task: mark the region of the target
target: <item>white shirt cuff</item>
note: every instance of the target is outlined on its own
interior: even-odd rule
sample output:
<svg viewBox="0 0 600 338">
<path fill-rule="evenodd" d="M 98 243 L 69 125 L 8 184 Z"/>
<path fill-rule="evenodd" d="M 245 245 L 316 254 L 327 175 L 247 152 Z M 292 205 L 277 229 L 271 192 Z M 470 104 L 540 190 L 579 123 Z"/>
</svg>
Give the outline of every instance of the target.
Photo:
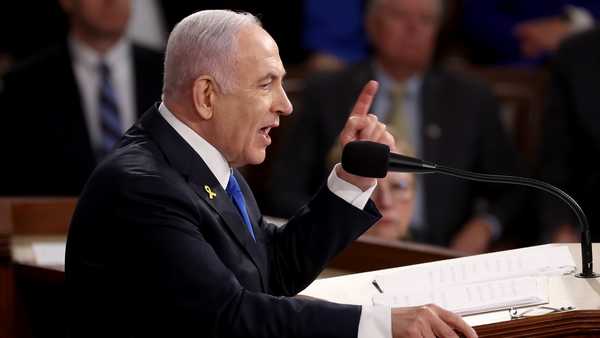
<svg viewBox="0 0 600 338">
<path fill-rule="evenodd" d="M 363 305 L 362 307 L 358 330 L 357 338 L 392 338 L 391 317 L 391 308 L 387 306 L 375 305 L 377 306 Z"/>
<path fill-rule="evenodd" d="M 365 191 L 364 192 L 359 188 L 337 176 L 336 170 L 339 165 L 339 163 L 335 165 L 330 174 L 327 181 L 327 185 L 330 191 L 347 202 L 360 209 L 363 209 L 371 196 L 377 184 L 375 184 Z"/>
</svg>

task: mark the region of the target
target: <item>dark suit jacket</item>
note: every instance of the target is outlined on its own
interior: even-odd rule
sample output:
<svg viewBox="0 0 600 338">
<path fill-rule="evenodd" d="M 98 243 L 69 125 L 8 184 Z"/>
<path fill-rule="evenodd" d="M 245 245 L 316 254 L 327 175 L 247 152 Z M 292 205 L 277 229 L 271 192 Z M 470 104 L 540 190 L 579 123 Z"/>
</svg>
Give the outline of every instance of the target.
<svg viewBox="0 0 600 338">
<path fill-rule="evenodd" d="M 600 82 L 600 29 L 596 29 L 568 39 L 558 51 L 552 66 L 552 83 L 548 97 L 548 106 L 544 113 L 543 136 L 543 143 L 541 155 L 541 178 L 563 189 L 577 200 L 589 218 L 594 240 L 600 240 L 598 204 L 598 192 L 600 190 L 600 110 L 598 86 Z M 576 224 L 571 210 L 558 200 L 551 196 L 543 196 L 542 219 L 548 233 L 557 225 L 564 223 Z"/>
<path fill-rule="evenodd" d="M 484 86 L 447 72 L 432 70 L 424 76 L 421 101 L 422 113 L 422 128 L 419 132 L 422 138 L 423 152 L 422 157 L 426 160 L 466 170 L 508 174 L 517 172 L 516 153 L 499 121 L 498 106 L 492 95 Z M 360 64 L 341 72 L 323 74 L 310 80 L 305 88 L 301 111 L 295 113 L 293 125 L 288 135 L 289 139 L 276 159 L 273 170 L 273 179 L 270 186 L 271 209 L 267 211 L 282 216 L 288 216 L 312 195 L 327 174 L 326 157 L 343 127 L 356 98 L 366 82 L 374 77 L 374 72 L 370 64 Z M 487 211 L 497 216 L 503 224 L 508 224 L 519 203 L 514 197 L 500 192 L 499 186 L 479 185 L 459 179 L 427 174 L 423 178 L 426 195 L 425 208 L 428 230 L 417 237 L 421 240 L 440 245 L 446 245 L 462 224 L 477 212 L 478 197 L 487 197 L 491 203 Z"/>
<path fill-rule="evenodd" d="M 118 149 L 97 167 L 84 190 L 73 217 L 67 242 L 66 277 L 68 292 L 69 326 L 73 337 L 314 337 L 351 337 L 357 335 L 360 307 L 289 298 L 306 287 L 319 273 L 330 259 L 377 220 L 380 215 L 370 201 L 364 211 L 351 206 L 325 188 L 288 224 L 280 229 L 265 222 L 244 179 L 234 170 L 245 198 L 256 237 L 253 241 L 234 205 L 204 162 L 153 107 L 124 137 Z M 208 195 L 205 185 L 217 194 L 212 200 Z"/>
<path fill-rule="evenodd" d="M 75 77 L 69 50 L 66 41 L 61 44 L 16 67 L 3 78 L 3 87 L 0 97 L 0 114 L 2 122 L 0 138 L 4 156 L 3 166 L 0 170 L 0 194 L 19 195 L 78 195 L 97 162 L 92 148 L 83 110 L 83 103 Z M 133 57 L 135 84 L 135 97 L 138 114 L 152 104 L 162 91 L 162 55 L 148 49 L 133 45 L 132 53 Z"/>
</svg>

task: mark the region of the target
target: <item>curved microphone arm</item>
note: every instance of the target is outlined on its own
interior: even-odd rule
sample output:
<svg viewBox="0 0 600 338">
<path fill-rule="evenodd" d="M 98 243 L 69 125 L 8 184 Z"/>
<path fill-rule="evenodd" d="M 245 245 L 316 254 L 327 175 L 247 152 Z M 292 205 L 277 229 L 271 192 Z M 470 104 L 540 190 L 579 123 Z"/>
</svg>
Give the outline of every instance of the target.
<svg viewBox="0 0 600 338">
<path fill-rule="evenodd" d="M 594 278 L 600 276 L 593 272 L 592 243 L 589 224 L 583 211 L 574 199 L 561 190 L 547 183 L 533 179 L 511 176 L 482 174 L 451 168 L 399 154 L 391 153 L 387 145 L 366 141 L 356 141 L 346 144 L 342 156 L 342 165 L 344 169 L 353 174 L 366 177 L 383 178 L 388 171 L 409 172 L 420 174 L 429 174 L 434 173 L 448 175 L 481 182 L 501 183 L 533 187 L 549 193 L 557 197 L 567 204 L 576 215 L 581 229 L 582 272 L 576 276 L 584 278 Z"/>
<path fill-rule="evenodd" d="M 575 276 L 585 278 L 595 278 L 600 276 L 593 272 L 592 243 L 590 229 L 587 218 L 582 209 L 574 199 L 562 190 L 547 183 L 534 179 L 511 176 L 484 174 L 470 172 L 447 167 L 440 165 L 433 165 L 432 170 L 426 173 L 437 173 L 476 181 L 485 182 L 500 183 L 527 186 L 539 189 L 549 193 L 564 201 L 572 209 L 576 216 L 581 227 L 581 243 L 582 265 L 582 272 Z"/>
</svg>

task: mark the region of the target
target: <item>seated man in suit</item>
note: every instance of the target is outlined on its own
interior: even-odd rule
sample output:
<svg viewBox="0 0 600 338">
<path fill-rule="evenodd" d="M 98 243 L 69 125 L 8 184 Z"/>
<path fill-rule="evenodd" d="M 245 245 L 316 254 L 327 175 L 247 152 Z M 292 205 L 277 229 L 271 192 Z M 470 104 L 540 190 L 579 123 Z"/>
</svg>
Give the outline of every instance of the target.
<svg viewBox="0 0 600 338">
<path fill-rule="evenodd" d="M 589 223 L 592 227 L 592 238 L 594 242 L 600 241 L 600 214 L 598 210 L 598 191 L 600 191 L 600 173 L 598 169 L 600 160 L 600 107 L 597 90 L 600 79 L 600 27 L 569 38 L 558 50 L 551 68 L 552 80 L 545 110 L 543 116 L 542 143 L 540 155 L 540 178 L 566 191 L 578 202 L 588 217 Z M 544 193 L 541 197 L 541 220 L 544 227 L 542 242 L 579 242 L 581 230 L 572 211 L 561 201 Z"/>
<path fill-rule="evenodd" d="M 162 54 L 135 45 L 124 36 L 130 13 L 130 0 L 111 1 L 99 0 L 61 0 L 60 4 L 68 15 L 70 22 L 69 36 L 64 42 L 15 67 L 4 77 L 0 101 L 2 108 L 2 123 L 0 139 L 2 145 L 5 163 L 0 170 L 0 194 L 21 195 L 78 195 L 95 166 L 113 146 L 115 142 L 134 122 L 142 111 L 156 100 L 162 88 Z"/>
<path fill-rule="evenodd" d="M 319 74 L 307 82 L 302 103 L 305 111 L 298 114 L 288 134 L 289 140 L 275 161 L 269 195 L 271 208 L 266 212 L 281 217 L 288 217 L 315 193 L 327 173 L 326 160 L 352 104 L 348 98 L 355 96 L 366 79 L 376 78 L 381 84 L 372 109 L 380 120 L 387 121 L 414 150 L 417 156 L 433 162 L 468 170 L 508 174 L 516 172 L 517 154 L 499 120 L 498 105 L 487 87 L 458 75 L 430 66 L 436 36 L 442 15 L 441 0 L 375 0 L 370 3 L 366 24 L 376 54 L 371 61 L 352 66 L 342 71 Z M 414 233 L 423 234 L 415 240 L 473 253 L 485 251 L 494 238 L 498 237 L 519 204 L 519 198 L 508 194 L 509 190 L 488 190 L 499 188 L 446 177 L 430 175 L 417 177 L 417 186 L 413 224 Z"/>
<path fill-rule="evenodd" d="M 331 258 L 381 217 L 369 199 L 377 180 L 351 175 L 337 165 L 331 174 L 327 184 L 289 223 L 279 228 L 266 223 L 248 186 L 235 167 L 263 162 L 270 141 L 269 131 L 279 125 L 279 118 L 293 111 L 281 84 L 285 73 L 276 44 L 252 15 L 213 9 L 192 14 L 177 25 L 169 37 L 166 54 L 163 102 L 152 107 L 122 138 L 117 148 L 94 171 L 83 192 L 73 217 L 67 242 L 66 269 L 70 333 L 72 337 L 364 337 L 396 337 L 430 335 L 456 337 L 453 328 L 472 338 L 477 335 L 461 318 L 436 306 L 402 309 L 334 304 L 323 301 L 292 298 L 315 278 Z M 375 117 L 367 114 L 378 84 L 372 80 L 365 86 L 340 136 L 341 145 L 357 139 L 393 144 L 393 138 Z"/>
</svg>

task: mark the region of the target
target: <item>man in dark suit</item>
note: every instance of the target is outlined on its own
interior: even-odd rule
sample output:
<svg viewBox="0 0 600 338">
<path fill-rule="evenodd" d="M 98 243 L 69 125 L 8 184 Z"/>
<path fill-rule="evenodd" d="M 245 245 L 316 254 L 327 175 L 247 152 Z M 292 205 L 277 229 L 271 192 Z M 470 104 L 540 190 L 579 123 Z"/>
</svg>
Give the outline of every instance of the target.
<svg viewBox="0 0 600 338">
<path fill-rule="evenodd" d="M 318 75 L 309 81 L 304 91 L 303 108 L 289 134 L 289 140 L 274 164 L 274 176 L 270 185 L 271 211 L 279 216 L 287 217 L 314 194 L 327 171 L 327 159 L 352 103 L 347 99 L 356 95 L 365 80 L 375 78 L 382 84 L 372 107 L 380 119 L 391 123 L 403 115 L 408 128 L 403 135 L 396 135 L 412 146 L 417 156 L 435 162 L 468 170 L 507 174 L 516 172 L 516 153 L 509 141 L 499 120 L 497 103 L 487 88 L 460 76 L 429 67 L 441 15 L 441 2 L 436 0 L 376 0 L 371 3 L 366 23 L 376 54 L 371 62 L 352 66 L 343 71 Z M 475 253 L 486 250 L 494 237 L 499 237 L 503 225 L 507 225 L 519 201 L 511 196 L 486 190 L 499 187 L 482 186 L 453 178 L 437 176 L 418 176 L 414 219 L 411 231 L 417 240 Z M 399 110 L 394 107 L 394 92 L 399 86 L 404 88 Z"/>
<path fill-rule="evenodd" d="M 599 170 L 600 148 L 600 107 L 598 97 L 598 86 L 600 75 L 600 28 L 569 38 L 559 49 L 551 66 L 552 82 L 548 96 L 547 107 L 543 116 L 543 138 L 540 157 L 541 179 L 562 188 L 578 201 L 589 218 L 594 242 L 600 240 L 600 232 L 597 227 L 600 221 L 598 210 L 597 195 L 600 190 L 600 174 Z M 542 196 L 542 223 L 545 228 L 543 232 L 545 236 L 544 241 L 563 242 L 578 242 L 580 238 L 580 230 L 571 210 L 552 196 Z"/>
<path fill-rule="evenodd" d="M 279 229 L 265 222 L 246 183 L 235 167 L 263 162 L 270 140 L 269 131 L 278 126 L 279 117 L 291 114 L 292 107 L 282 87 L 285 72 L 274 41 L 251 15 L 219 10 L 198 12 L 184 19 L 170 35 L 166 51 L 163 102 L 149 109 L 136 125 L 125 134 L 118 147 L 93 173 L 80 199 L 71 223 L 66 253 L 66 280 L 68 291 L 69 325 L 72 337 L 348 337 L 407 336 L 408 332 L 454 337 L 453 327 L 469 337 L 477 336 L 459 317 L 434 306 L 409 309 L 352 306 L 290 297 L 304 288 L 316 277 L 330 259 L 377 220 L 379 215 L 369 198 L 376 184 L 376 180 L 350 175 L 338 165 L 332 172 L 326 187 L 289 223 Z M 394 141 L 383 125 L 367 113 L 378 83 L 370 81 L 361 93 L 340 137 L 341 144 L 357 139 L 377 141 L 392 145 Z"/>
<path fill-rule="evenodd" d="M 130 4 L 128 0 L 113 1 L 91 0 L 62 0 L 61 4 L 70 17 L 70 36 L 62 43 L 16 67 L 3 78 L 3 88 L 0 98 L 3 122 L 1 138 L 5 156 L 0 187 L 0 193 L 14 195 L 78 195 L 93 169 L 111 147 L 115 141 L 160 94 L 162 86 L 162 55 L 129 42 L 124 35 L 130 13 Z"/>
</svg>

